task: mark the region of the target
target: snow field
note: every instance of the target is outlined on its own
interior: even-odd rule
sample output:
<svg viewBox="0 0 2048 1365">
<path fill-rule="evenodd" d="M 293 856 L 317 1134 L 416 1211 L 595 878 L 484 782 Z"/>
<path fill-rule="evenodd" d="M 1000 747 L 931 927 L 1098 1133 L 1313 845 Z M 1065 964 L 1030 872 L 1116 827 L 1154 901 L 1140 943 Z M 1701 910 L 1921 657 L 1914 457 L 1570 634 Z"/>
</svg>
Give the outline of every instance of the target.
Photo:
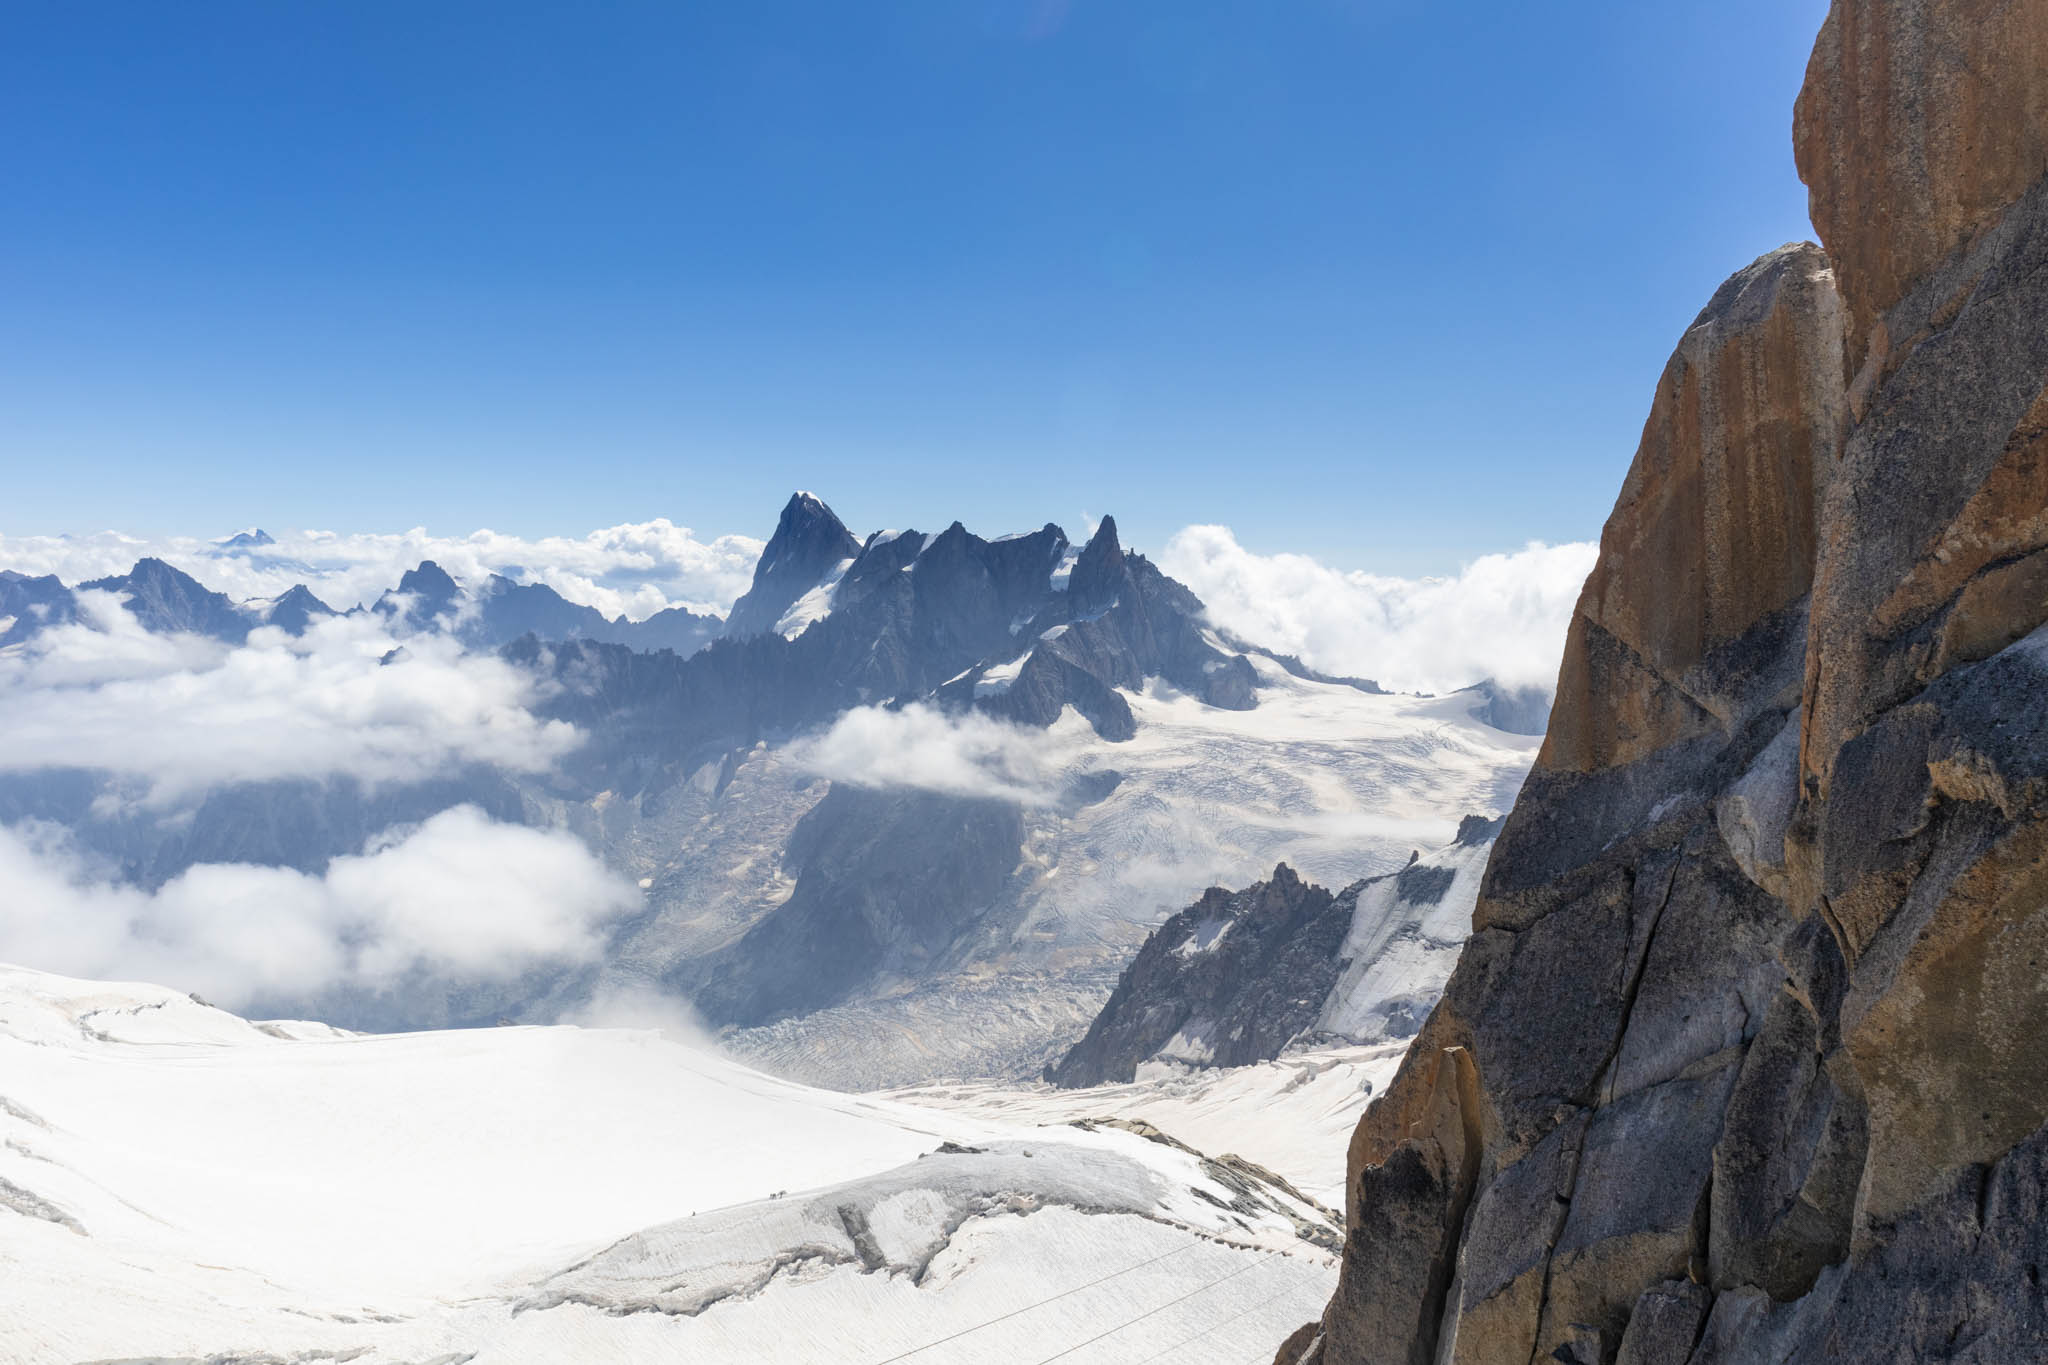
<svg viewBox="0 0 2048 1365">
<path fill-rule="evenodd" d="M 272 1356 L 376 1362 L 673 1361 L 1128 1361 L 1169 1349 L 1189 1360 L 1248 1360 L 1315 1312 L 1336 1273 L 1316 1211 L 1278 1184 L 1238 1176 L 1182 1148 L 1115 1128 L 1035 1127 L 999 1112 L 818 1091 L 766 1076 L 650 1032 L 557 1027 L 367 1036 L 306 1025 L 253 1024 L 159 987 L 95 983 L 0 967 L 0 1363 Z"/>
</svg>

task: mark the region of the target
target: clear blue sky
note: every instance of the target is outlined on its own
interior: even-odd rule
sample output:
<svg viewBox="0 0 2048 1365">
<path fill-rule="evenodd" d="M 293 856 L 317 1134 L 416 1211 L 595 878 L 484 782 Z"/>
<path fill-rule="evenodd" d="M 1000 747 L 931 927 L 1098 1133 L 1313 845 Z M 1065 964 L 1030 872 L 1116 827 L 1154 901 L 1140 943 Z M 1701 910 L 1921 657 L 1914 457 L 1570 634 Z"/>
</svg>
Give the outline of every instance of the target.
<svg viewBox="0 0 2048 1365">
<path fill-rule="evenodd" d="M 1722 277 L 1764 250 L 1810 233 L 1789 147 L 1790 109 L 1825 0 L 1431 4 L 1421 0 L 730 0 L 726 3 L 190 3 L 15 0 L 0 23 L 0 532 L 224 532 L 243 525 L 557 533 L 664 515 L 702 531 L 766 533 L 791 487 L 815 488 L 856 524 L 1007 528 L 1110 511 L 1141 545 L 1191 521 L 1226 521 L 1248 545 L 1396 572 L 1436 571 L 1493 548 L 1595 535 L 1616 490 L 1670 346 Z"/>
</svg>

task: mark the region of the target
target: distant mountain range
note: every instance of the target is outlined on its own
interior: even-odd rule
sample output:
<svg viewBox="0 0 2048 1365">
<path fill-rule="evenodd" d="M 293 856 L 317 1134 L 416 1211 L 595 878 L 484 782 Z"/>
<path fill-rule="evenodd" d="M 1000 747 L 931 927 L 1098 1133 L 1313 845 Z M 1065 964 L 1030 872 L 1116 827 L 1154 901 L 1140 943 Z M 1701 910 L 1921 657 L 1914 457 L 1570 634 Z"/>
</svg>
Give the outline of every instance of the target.
<svg viewBox="0 0 2048 1365">
<path fill-rule="evenodd" d="M 430 559 L 404 574 L 399 584 L 368 608 L 412 630 L 448 629 L 473 648 L 495 648 L 530 634 L 549 640 L 589 639 L 646 650 L 670 649 L 687 655 L 719 636 L 724 624 L 719 617 L 672 607 L 640 621 L 607 617 L 592 607 L 570 602 L 546 584 L 522 584 L 494 573 L 469 592 Z M 276 626 L 297 637 L 315 620 L 363 610 L 359 605 L 341 613 L 300 583 L 277 597 L 234 601 L 160 558 L 143 558 L 126 574 L 82 582 L 77 590 L 114 593 L 146 629 L 158 633 L 187 632 L 230 643 L 243 643 L 254 628 Z M 77 594 L 53 576 L 32 577 L 0 569 L 0 646 L 27 641 L 45 628 L 77 619 Z M 226 544 L 256 546 L 273 543 L 258 531 L 259 540 L 240 534 Z"/>
<path fill-rule="evenodd" d="M 497 654 L 538 681 L 536 715 L 573 724 L 584 739 L 553 771 L 536 776 L 477 766 L 411 784 L 292 781 L 218 787 L 173 822 L 102 797 L 106 779 L 82 770 L 0 776 L 0 822 L 55 820 L 146 887 L 202 862 L 247 861 L 316 871 L 383 831 L 466 801 L 500 820 L 569 828 L 646 888 L 644 908 L 617 928 L 604 964 L 493 987 L 424 982 L 398 996 L 333 995 L 269 1002 L 271 1009 L 375 1028 L 551 1017 L 608 986 L 650 987 L 685 996 L 735 1050 L 789 1074 L 840 1085 L 899 1083 L 952 1074 L 1033 1074 L 1084 1033 L 1127 959 L 1159 921 L 1213 882 L 1243 884 L 1282 860 L 1336 886 L 1399 871 L 1418 821 L 1450 832 L 1464 815 L 1505 809 L 1531 756 L 1539 723 L 1490 684 L 1443 699 L 1395 696 L 1362 679 L 1334 679 L 1218 635 L 1194 594 L 1121 544 L 1111 517 L 1077 547 L 1058 526 L 987 540 L 960 526 L 855 535 L 813 494 L 791 497 L 744 593 L 725 620 L 675 609 L 635 623 L 498 575 L 467 584 L 425 561 L 365 608 L 396 638 L 432 631 Z M 114 593 L 145 629 L 243 643 L 262 626 L 298 635 L 337 611 L 301 585 L 273 599 L 235 602 L 160 559 L 143 559 L 128 574 L 79 585 L 0 572 L 0 641 L 12 646 L 82 614 L 77 591 Z M 1044 790 L 971 789 L 907 771 L 889 745 L 824 781 L 810 751 L 838 720 L 865 706 L 884 724 L 914 720 L 940 731 L 978 719 L 1020 726 Z M 248 531 L 223 547 L 258 554 L 268 537 Z"/>
</svg>

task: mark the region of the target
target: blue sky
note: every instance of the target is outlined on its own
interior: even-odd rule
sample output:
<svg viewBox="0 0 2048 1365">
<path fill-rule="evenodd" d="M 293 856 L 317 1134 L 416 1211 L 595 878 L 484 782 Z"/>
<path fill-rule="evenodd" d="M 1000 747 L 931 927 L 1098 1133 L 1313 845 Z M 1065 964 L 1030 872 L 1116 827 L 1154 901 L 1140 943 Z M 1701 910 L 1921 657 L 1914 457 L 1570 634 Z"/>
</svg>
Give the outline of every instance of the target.
<svg viewBox="0 0 2048 1365">
<path fill-rule="evenodd" d="M 164 3 L 21 2 L 0 13 L 0 532 L 222 533 L 243 525 L 559 533 L 664 515 L 701 531 L 765 534 L 790 488 L 815 488 L 857 526 L 967 524 L 989 532 L 1110 512 L 1141 546 L 1191 522 L 1228 522 L 1247 546 L 1394 573 L 1441 572 L 1486 551 L 1598 533 L 1673 342 L 1722 277 L 1763 251 L 1810 233 L 1789 147 L 1790 109 L 1825 0 L 1442 5 L 1413 0 L 945 0 L 905 3 Z"/>
</svg>

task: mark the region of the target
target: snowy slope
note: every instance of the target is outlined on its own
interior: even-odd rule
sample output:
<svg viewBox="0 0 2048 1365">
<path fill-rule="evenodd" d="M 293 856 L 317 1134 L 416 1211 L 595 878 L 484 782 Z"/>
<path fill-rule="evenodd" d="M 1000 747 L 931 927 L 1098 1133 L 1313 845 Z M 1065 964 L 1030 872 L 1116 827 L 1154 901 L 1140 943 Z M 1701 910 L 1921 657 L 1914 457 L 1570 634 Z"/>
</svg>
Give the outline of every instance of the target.
<svg viewBox="0 0 2048 1365">
<path fill-rule="evenodd" d="M 1129 1361 L 1167 1350 L 1186 1360 L 1248 1360 L 1311 1315 L 1333 1282 L 1333 1228 L 1282 1184 L 1116 1127 L 1031 1127 L 1034 1116 L 965 1112 L 817 1091 L 767 1077 L 652 1033 L 558 1027 L 368 1036 L 308 1025 L 251 1024 L 162 988 L 86 982 L 0 967 L 0 1362 L 243 1357 L 408 1361 L 651 1360 L 821 1362 L 1027 1360 Z"/>
<path fill-rule="evenodd" d="M 1010 1085 L 980 1082 L 929 1085 L 888 1092 L 893 1100 L 992 1121 L 1055 1124 L 1105 1114 L 1148 1122 L 1205 1153 L 1238 1155 L 1280 1174 L 1307 1195 L 1337 1209 L 1343 1206 L 1347 1140 L 1373 1095 L 1389 1083 L 1406 1049 L 1405 1041 L 1372 1046 L 1322 1048 L 1291 1053 L 1275 1061 L 1235 1068 L 1187 1068 L 1168 1063 L 1148 1063 L 1135 1083 L 1062 1090 L 1046 1084 Z"/>
<path fill-rule="evenodd" d="M 1397 876 L 1363 887 L 1340 956 L 1348 964 L 1327 998 L 1317 1031 L 1366 1043 L 1413 1037 L 1442 993 L 1472 926 L 1473 911 L 1493 844 L 1490 838 L 1482 842 L 1460 842 L 1430 852 Z"/>
</svg>

